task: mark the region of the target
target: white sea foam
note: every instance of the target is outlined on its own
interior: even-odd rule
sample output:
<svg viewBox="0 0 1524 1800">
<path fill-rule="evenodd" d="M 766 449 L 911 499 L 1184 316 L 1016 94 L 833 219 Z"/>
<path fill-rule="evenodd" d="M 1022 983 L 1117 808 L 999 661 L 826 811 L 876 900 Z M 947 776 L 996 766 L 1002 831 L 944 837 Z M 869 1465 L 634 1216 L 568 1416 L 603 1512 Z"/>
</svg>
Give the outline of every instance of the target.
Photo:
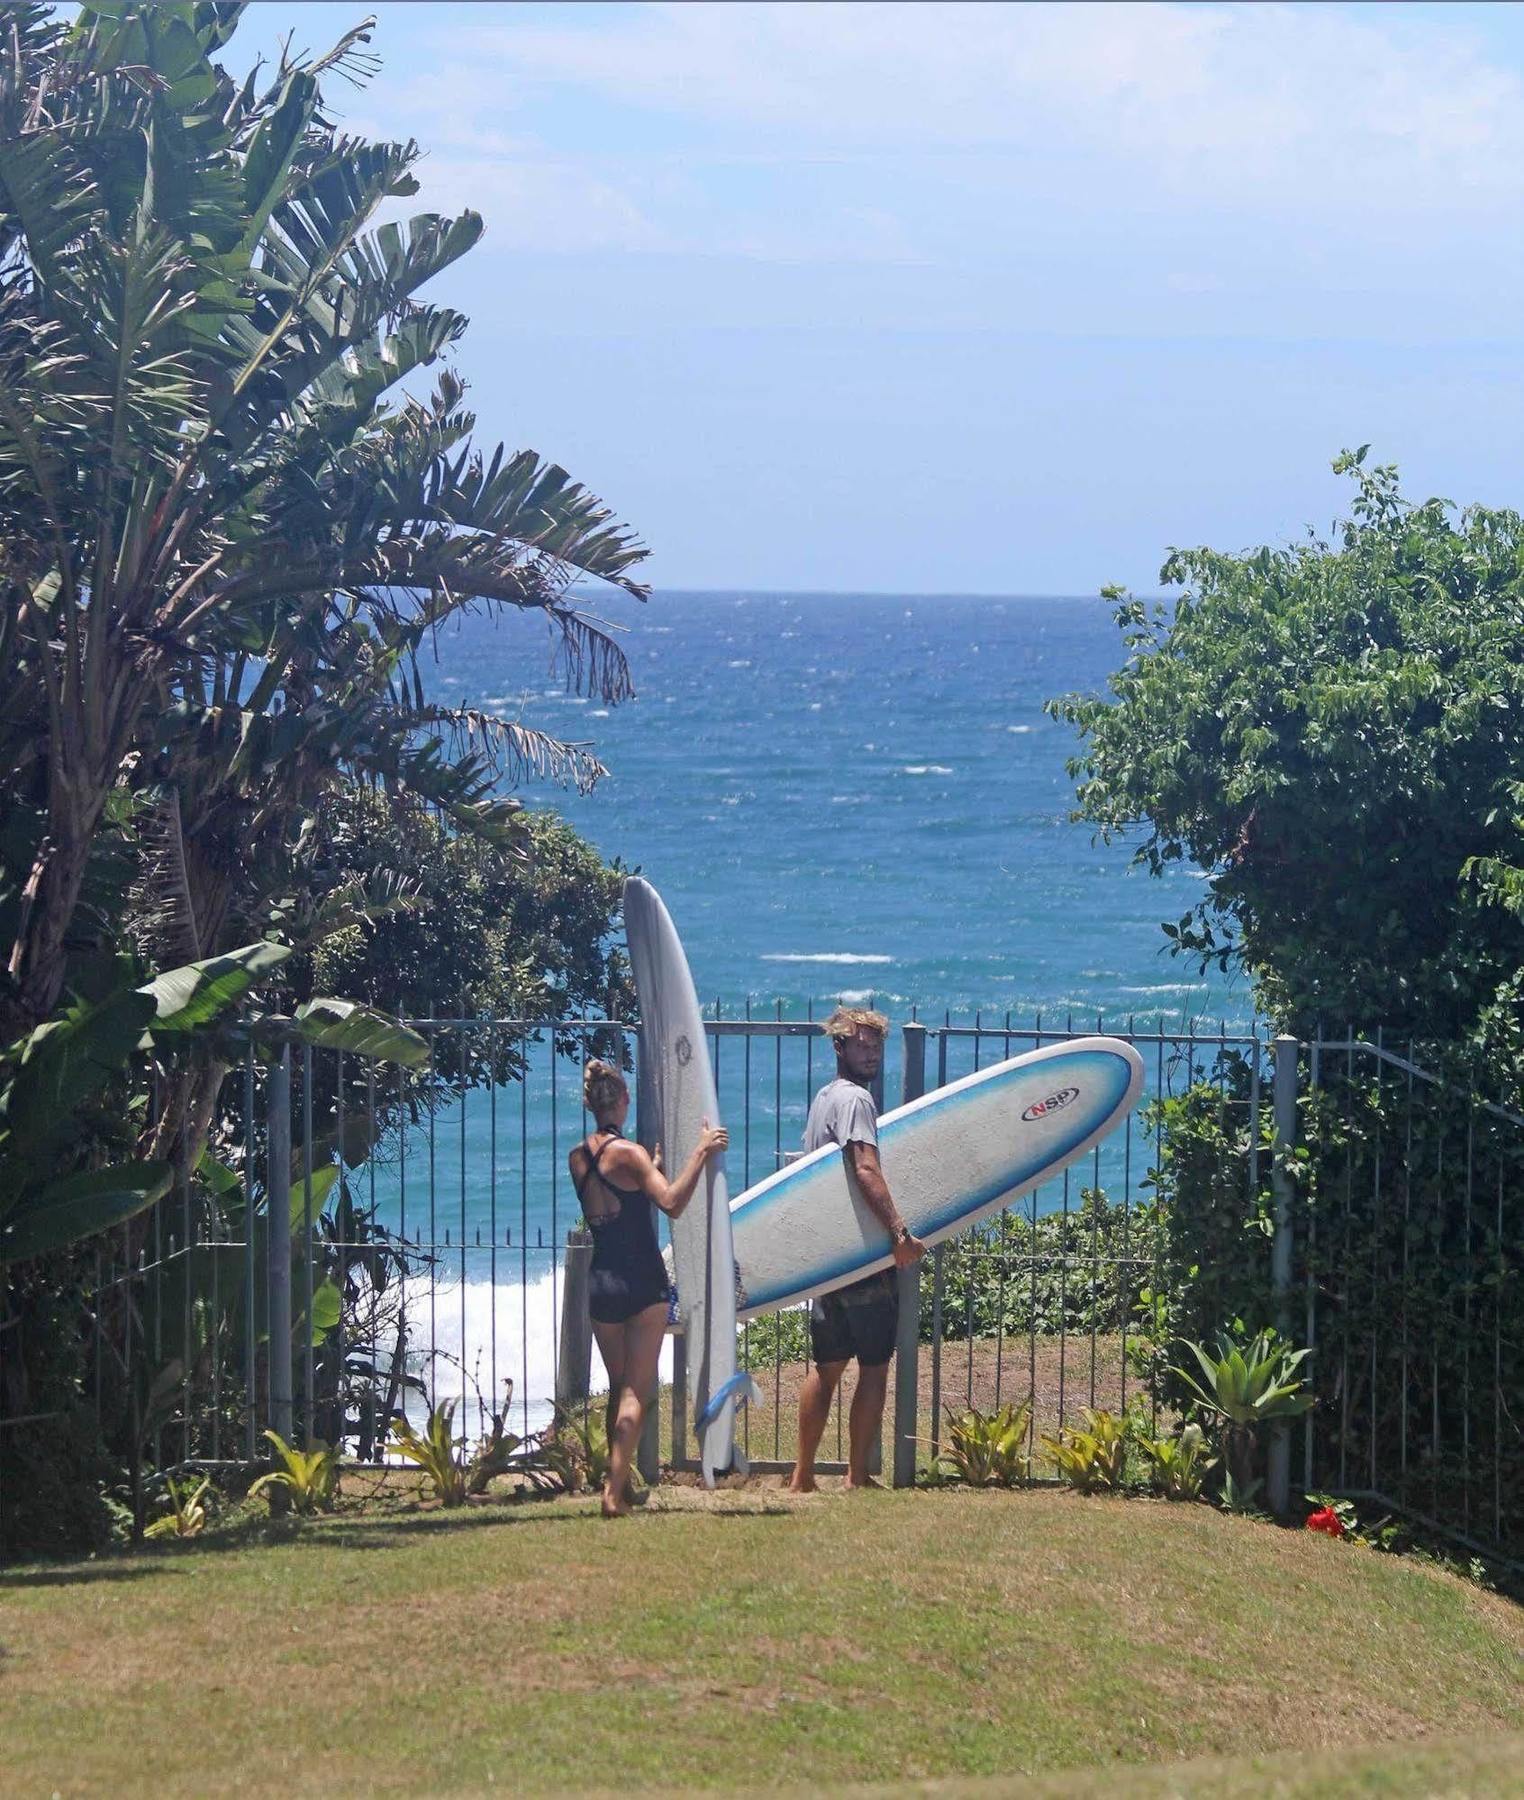
<svg viewBox="0 0 1524 1800">
<path fill-rule="evenodd" d="M 608 709 L 599 708 L 601 709 L 595 709 L 590 713 L 589 717 L 604 718 L 610 716 Z"/>
<path fill-rule="evenodd" d="M 747 658 L 741 659 L 733 659 L 728 662 L 727 666 L 732 669 L 742 669 L 751 667 L 751 659 Z"/>
<path fill-rule="evenodd" d="M 830 803 L 834 805 L 850 805 L 854 806 L 867 804 L 869 796 L 864 795 L 833 794 L 830 798 Z"/>
<path fill-rule="evenodd" d="M 458 1398 L 457 1427 L 473 1438 L 482 1428 L 477 1405 L 477 1386 L 484 1404 L 492 1402 L 494 1373 L 499 1404 L 505 1380 L 514 1381 L 510 1428 L 518 1433 L 539 1428 L 551 1420 L 559 1339 L 563 1275 L 559 1269 L 532 1280 L 526 1288 L 514 1282 L 450 1278 L 441 1268 L 431 1307 L 428 1277 L 410 1278 L 405 1287 L 409 1333 L 409 1373 L 422 1379 L 435 1405 Z M 595 1392 L 607 1389 L 607 1374 L 594 1342 L 590 1388 Z M 660 1366 L 663 1380 L 671 1380 L 671 1338 L 664 1339 Z M 424 1404 L 416 1394 L 408 1395 L 408 1414 L 421 1419 Z"/>
<path fill-rule="evenodd" d="M 1034 728 L 1029 724 L 1013 724 L 1006 727 L 1007 733 L 1020 735 L 1030 733 Z"/>
<path fill-rule="evenodd" d="M 835 997 L 839 1003 L 848 1006 L 854 1006 L 866 1004 L 874 995 L 876 990 L 870 989 L 848 989 L 839 991 Z"/>
<path fill-rule="evenodd" d="M 813 711 L 818 711 L 822 710 L 822 703 L 817 701 L 817 702 L 810 703 L 808 710 Z"/>
<path fill-rule="evenodd" d="M 1202 994 L 1206 992 L 1205 986 L 1198 984 L 1158 984 L 1139 986 L 1122 986 L 1118 991 L 1122 993 L 1145 996 Z"/>
<path fill-rule="evenodd" d="M 766 953 L 761 959 L 772 962 L 812 964 L 822 963 L 835 964 L 863 964 L 888 965 L 893 963 L 894 957 L 882 954 L 836 953 Z"/>
<path fill-rule="evenodd" d="M 949 775 L 955 771 L 946 765 L 935 764 L 911 765 L 903 767 L 902 772 L 908 775 L 919 776 L 928 774 Z"/>
</svg>

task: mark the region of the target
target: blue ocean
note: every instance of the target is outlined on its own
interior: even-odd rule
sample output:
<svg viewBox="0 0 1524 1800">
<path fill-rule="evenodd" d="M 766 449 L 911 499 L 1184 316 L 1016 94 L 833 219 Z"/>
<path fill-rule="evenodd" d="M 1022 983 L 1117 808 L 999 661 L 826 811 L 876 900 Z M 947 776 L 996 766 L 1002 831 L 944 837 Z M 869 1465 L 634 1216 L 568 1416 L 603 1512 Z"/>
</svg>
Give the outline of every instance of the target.
<svg viewBox="0 0 1524 1800">
<path fill-rule="evenodd" d="M 1125 654 L 1108 606 L 1099 599 L 686 592 L 588 601 L 589 609 L 621 628 L 638 696 L 614 709 L 568 691 L 541 621 L 471 619 L 440 638 L 428 683 L 441 700 L 477 707 L 592 747 L 610 772 L 586 795 L 542 787 L 524 799 L 558 809 L 602 852 L 655 883 L 682 934 L 701 999 L 722 1019 L 819 1017 L 838 1001 L 881 1006 L 898 1026 L 911 1017 L 969 1023 L 1184 1030 L 1187 1021 L 1247 1015 L 1244 996 L 1212 987 L 1170 954 L 1159 922 L 1177 918 L 1200 894 L 1200 874 L 1181 868 L 1159 881 L 1132 867 L 1130 843 L 1101 843 L 1072 819 L 1074 732 L 1043 713 L 1044 701 L 1067 691 L 1099 691 Z M 448 1107 L 376 1173 L 376 1196 L 390 1222 L 436 1248 L 435 1278 L 418 1283 L 412 1341 L 433 1390 L 446 1393 L 462 1359 L 484 1392 L 513 1376 L 526 1426 L 545 1416 L 557 1324 L 559 1247 L 578 1215 L 563 1159 L 584 1128 L 577 1069 L 539 1048 L 525 1083 Z M 828 1061 L 805 1039 L 721 1040 L 715 1046 L 733 1193 L 770 1173 L 797 1143 L 809 1097 Z M 930 1081 L 1032 1046 L 1019 1039 L 959 1042 Z M 888 1104 L 898 1096 L 899 1029 L 886 1068 Z M 1059 1188 L 1036 1204 L 1067 1204 Z"/>
<path fill-rule="evenodd" d="M 638 697 L 612 710 L 570 694 L 535 663 L 536 628 L 472 620 L 440 643 L 437 682 L 442 694 L 592 744 L 610 772 L 590 796 L 530 794 L 559 809 L 606 854 L 638 868 L 660 889 L 683 935 L 699 992 L 730 1005 L 872 997 L 890 1009 L 1179 1015 L 1229 1003 L 1166 953 L 1160 920 L 1176 918 L 1199 894 L 1199 878 L 1185 870 L 1163 883 L 1129 867 L 1129 846 L 1094 844 L 1089 827 L 1071 822 L 1073 731 L 1043 714 L 1044 700 L 1069 690 L 1098 691 L 1124 654 L 1108 605 L 1097 599 L 684 592 L 592 607 L 622 626 Z"/>
</svg>

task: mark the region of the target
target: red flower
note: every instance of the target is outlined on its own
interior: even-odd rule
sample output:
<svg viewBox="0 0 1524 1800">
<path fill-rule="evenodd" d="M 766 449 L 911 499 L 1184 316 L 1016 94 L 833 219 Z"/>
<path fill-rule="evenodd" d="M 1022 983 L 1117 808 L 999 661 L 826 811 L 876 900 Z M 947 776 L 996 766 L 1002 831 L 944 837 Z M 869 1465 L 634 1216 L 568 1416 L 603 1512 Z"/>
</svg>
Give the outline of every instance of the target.
<svg viewBox="0 0 1524 1800">
<path fill-rule="evenodd" d="M 1313 1512 L 1305 1522 L 1305 1529 L 1321 1532 L 1335 1538 L 1342 1538 L 1345 1534 L 1345 1526 L 1334 1508 L 1330 1506 Z"/>
</svg>

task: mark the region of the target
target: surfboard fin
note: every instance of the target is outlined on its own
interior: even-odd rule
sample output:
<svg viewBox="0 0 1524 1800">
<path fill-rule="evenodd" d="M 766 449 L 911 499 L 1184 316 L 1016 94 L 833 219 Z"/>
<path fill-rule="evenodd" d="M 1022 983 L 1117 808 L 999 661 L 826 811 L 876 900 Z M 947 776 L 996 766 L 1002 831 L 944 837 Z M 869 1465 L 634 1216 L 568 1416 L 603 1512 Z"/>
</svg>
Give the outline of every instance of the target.
<svg viewBox="0 0 1524 1800">
<path fill-rule="evenodd" d="M 761 1404 L 762 1397 L 759 1389 L 748 1371 L 738 1371 L 710 1395 L 696 1422 L 695 1430 L 701 1432 L 716 1418 L 728 1400 L 734 1399 L 738 1408 L 751 1403 Z"/>
</svg>

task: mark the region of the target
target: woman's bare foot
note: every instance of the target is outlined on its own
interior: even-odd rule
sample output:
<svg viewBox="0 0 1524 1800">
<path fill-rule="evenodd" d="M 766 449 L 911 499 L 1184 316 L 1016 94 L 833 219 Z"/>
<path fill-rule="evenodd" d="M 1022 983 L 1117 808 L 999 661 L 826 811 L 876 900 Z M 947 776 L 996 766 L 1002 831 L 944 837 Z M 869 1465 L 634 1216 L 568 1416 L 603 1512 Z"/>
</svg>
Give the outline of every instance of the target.
<svg viewBox="0 0 1524 1800">
<path fill-rule="evenodd" d="M 813 1474 L 802 1476 L 796 1472 L 788 1484 L 788 1491 L 797 1494 L 810 1494 L 818 1491 Z"/>
<path fill-rule="evenodd" d="M 882 1490 L 882 1482 L 870 1476 L 865 1477 L 859 1481 L 853 1479 L 849 1476 L 843 1485 L 847 1491 Z"/>
<path fill-rule="evenodd" d="M 617 1498 L 610 1488 L 605 1487 L 602 1499 L 602 1516 L 606 1519 L 628 1516 L 632 1509 L 627 1489 Z"/>
</svg>

